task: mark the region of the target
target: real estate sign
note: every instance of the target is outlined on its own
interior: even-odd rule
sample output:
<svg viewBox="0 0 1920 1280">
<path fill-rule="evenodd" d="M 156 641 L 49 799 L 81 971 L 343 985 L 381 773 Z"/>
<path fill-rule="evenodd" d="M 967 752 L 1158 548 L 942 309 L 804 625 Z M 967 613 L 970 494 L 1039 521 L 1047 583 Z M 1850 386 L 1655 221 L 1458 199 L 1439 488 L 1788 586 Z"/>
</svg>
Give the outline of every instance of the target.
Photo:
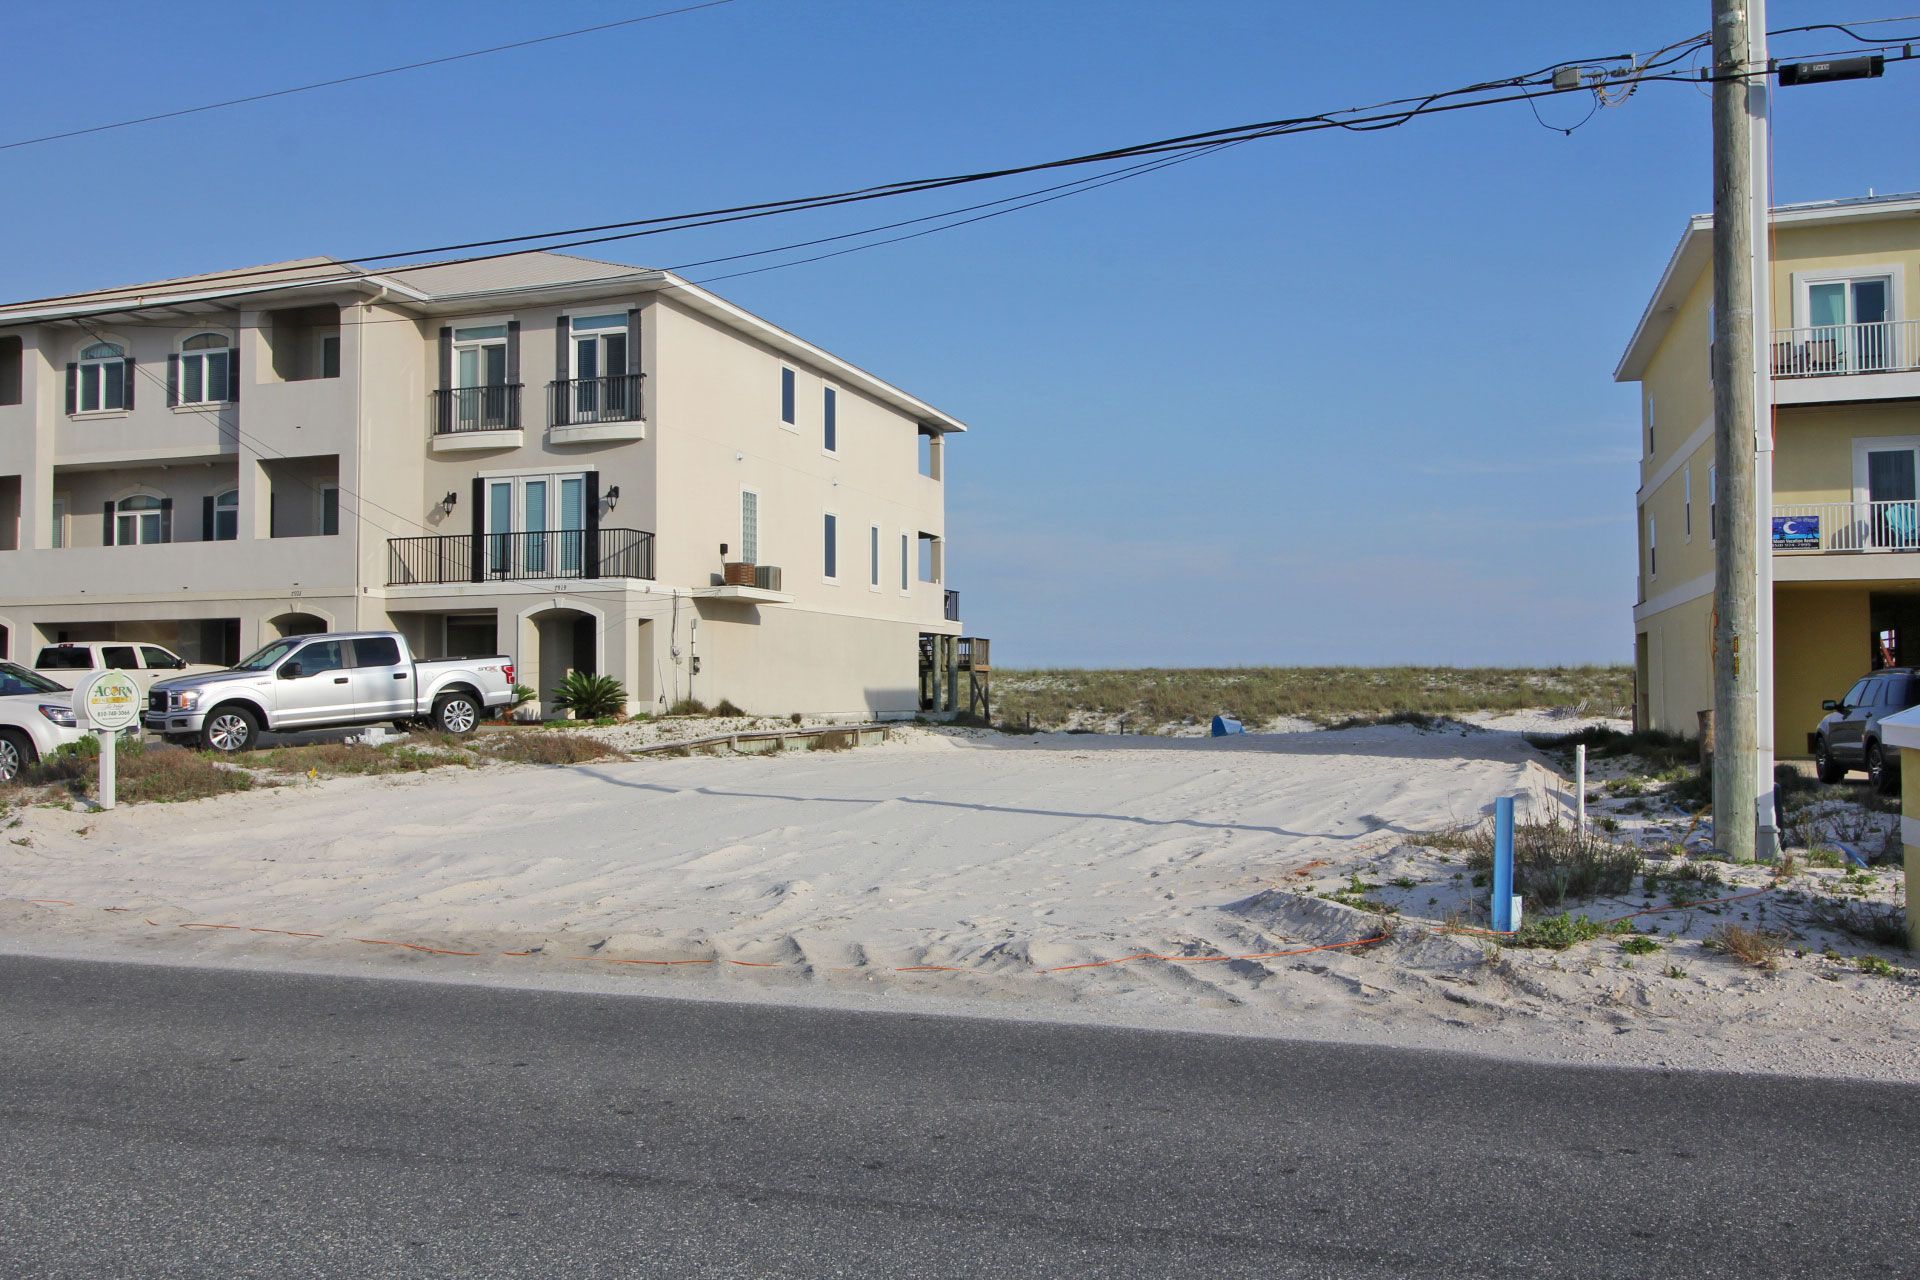
<svg viewBox="0 0 1920 1280">
<path fill-rule="evenodd" d="M 1775 550 L 1819 550 L 1821 543 L 1819 515 L 1800 516 L 1772 516 L 1772 544 Z"/>
<path fill-rule="evenodd" d="M 136 724 L 140 713 L 141 701 L 138 686 L 125 672 L 116 669 L 101 673 L 82 686 L 75 701 L 86 727 L 95 733 L 100 745 L 98 802 L 102 809 L 111 809 L 116 805 L 117 775 L 115 757 L 115 744 L 120 732 Z"/>
</svg>

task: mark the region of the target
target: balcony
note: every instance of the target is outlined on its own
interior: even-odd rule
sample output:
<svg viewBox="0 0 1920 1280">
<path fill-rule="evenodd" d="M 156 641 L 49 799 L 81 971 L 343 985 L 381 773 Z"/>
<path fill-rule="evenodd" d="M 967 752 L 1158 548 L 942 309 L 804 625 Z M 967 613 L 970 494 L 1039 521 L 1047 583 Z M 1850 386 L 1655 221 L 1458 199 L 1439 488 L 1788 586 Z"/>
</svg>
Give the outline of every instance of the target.
<svg viewBox="0 0 1920 1280">
<path fill-rule="evenodd" d="M 507 383 L 472 387 L 439 389 L 430 394 L 430 427 L 435 451 L 517 447 L 522 442 L 520 406 L 522 383 Z"/>
<path fill-rule="evenodd" d="M 642 391 L 643 373 L 630 373 L 603 377 L 562 380 L 549 383 L 549 422 L 554 427 L 580 426 L 637 421 L 644 418 Z"/>
<path fill-rule="evenodd" d="M 478 537 L 482 552 L 476 557 L 473 534 L 414 537 L 389 539 L 389 586 L 565 579 L 654 579 L 654 536 L 651 532 L 604 527 L 592 533 L 576 529 L 487 534 Z"/>
<path fill-rule="evenodd" d="M 1772 331 L 1772 372 L 1776 382 L 1776 399 L 1782 403 L 1814 403 L 1866 399 L 1904 398 L 1920 393 L 1920 319 L 1854 324 L 1809 326 Z"/>
<path fill-rule="evenodd" d="M 1920 577 L 1920 502 L 1910 500 L 1784 504 L 1773 507 L 1771 537 L 1776 581 L 1828 582 L 1884 580 L 1909 580 Z"/>
</svg>

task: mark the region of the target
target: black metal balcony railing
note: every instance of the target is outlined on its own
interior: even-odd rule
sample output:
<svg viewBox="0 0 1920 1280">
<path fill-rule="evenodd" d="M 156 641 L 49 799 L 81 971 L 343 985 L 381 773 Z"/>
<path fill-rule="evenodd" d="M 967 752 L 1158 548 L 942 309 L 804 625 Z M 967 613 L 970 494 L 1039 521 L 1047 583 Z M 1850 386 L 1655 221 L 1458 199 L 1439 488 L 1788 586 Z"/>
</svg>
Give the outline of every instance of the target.
<svg viewBox="0 0 1920 1280">
<path fill-rule="evenodd" d="M 635 373 L 549 382 L 549 421 L 554 426 L 582 425 L 639 420 L 643 418 L 642 384 L 645 374 Z"/>
<path fill-rule="evenodd" d="M 583 530 L 553 530 L 479 535 L 478 557 L 473 534 L 414 537 L 389 539 L 389 585 L 444 584 L 498 580 L 628 578 L 650 580 L 654 579 L 654 536 L 651 532 L 617 528 L 601 528 L 595 535 Z"/>
<path fill-rule="evenodd" d="M 520 428 L 520 395 L 523 384 L 512 383 L 436 390 L 430 396 L 430 424 L 434 434 L 452 434 L 480 431 L 512 430 Z"/>
<path fill-rule="evenodd" d="M 960 614 L 959 591 L 950 589 L 944 591 L 944 620 L 956 622 L 960 621 Z"/>
</svg>

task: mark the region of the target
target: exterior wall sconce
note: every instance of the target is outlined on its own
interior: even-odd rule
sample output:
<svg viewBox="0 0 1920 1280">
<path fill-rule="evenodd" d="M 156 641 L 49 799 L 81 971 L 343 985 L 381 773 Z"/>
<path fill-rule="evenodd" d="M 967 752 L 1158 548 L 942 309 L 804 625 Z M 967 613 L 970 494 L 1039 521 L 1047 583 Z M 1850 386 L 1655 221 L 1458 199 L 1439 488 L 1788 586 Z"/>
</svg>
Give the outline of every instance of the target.
<svg viewBox="0 0 1920 1280">
<path fill-rule="evenodd" d="M 605 498 L 608 510 L 612 510 L 617 503 L 620 496 L 620 486 L 616 484 L 608 488 L 605 492 Z"/>
<path fill-rule="evenodd" d="M 449 491 L 441 501 L 442 506 L 450 510 L 457 504 L 458 499 L 458 495 L 457 491 Z"/>
</svg>

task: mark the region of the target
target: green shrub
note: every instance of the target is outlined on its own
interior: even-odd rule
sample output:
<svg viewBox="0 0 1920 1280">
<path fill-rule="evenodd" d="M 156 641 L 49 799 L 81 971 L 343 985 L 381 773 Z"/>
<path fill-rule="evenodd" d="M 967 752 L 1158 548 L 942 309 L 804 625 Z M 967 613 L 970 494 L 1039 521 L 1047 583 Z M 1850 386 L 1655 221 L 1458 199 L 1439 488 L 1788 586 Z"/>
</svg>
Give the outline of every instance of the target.
<svg viewBox="0 0 1920 1280">
<path fill-rule="evenodd" d="M 1525 922 L 1519 931 L 1506 940 L 1507 945 L 1524 948 L 1565 950 L 1578 943 L 1591 940 L 1600 936 L 1628 932 L 1630 927 L 1623 922 L 1609 923 L 1596 922 L 1584 915 L 1574 917 L 1568 913 L 1554 916 L 1534 918 Z"/>
<path fill-rule="evenodd" d="M 491 735 L 480 745 L 487 755 L 500 760 L 521 763 L 561 766 L 612 758 L 624 759 L 626 754 L 598 739 L 576 732 L 541 733 L 537 732 L 510 731 Z"/>
<path fill-rule="evenodd" d="M 709 710 L 705 703 L 698 699 L 689 697 L 678 700 L 669 707 L 667 714 L 671 716 L 705 716 L 709 714 Z"/>
<path fill-rule="evenodd" d="M 116 749 L 116 801 L 123 804 L 179 802 L 250 789 L 254 780 L 244 771 L 219 764 L 206 755 L 172 747 L 149 748 L 139 739 L 123 740 Z M 90 736 L 56 750 L 29 770 L 22 779 L 25 784 L 59 786 L 78 796 L 98 797 L 98 742 Z"/>
<path fill-rule="evenodd" d="M 1518 822 L 1515 827 L 1515 891 L 1532 904 L 1549 909 L 1559 907 L 1569 899 L 1588 899 L 1598 896 L 1617 896 L 1630 891 L 1642 864 L 1636 849 L 1610 841 L 1591 831 L 1583 837 L 1572 824 L 1549 820 Z M 1488 823 L 1474 830 L 1466 841 L 1469 869 L 1490 873 L 1493 861 L 1494 831 Z"/>
<path fill-rule="evenodd" d="M 1621 950 L 1629 954 L 1638 955 L 1651 954 L 1661 950 L 1660 944 L 1652 938 L 1643 936 L 1634 936 L 1623 939 L 1620 945 Z"/>
<path fill-rule="evenodd" d="M 568 711 L 578 720 L 590 720 L 620 715 L 626 707 L 626 692 L 621 682 L 610 676 L 574 671 L 568 673 L 556 687 L 552 702 L 555 708 Z"/>
<path fill-rule="evenodd" d="M 721 717 L 740 718 L 747 714 L 729 699 L 723 698 L 713 708 L 713 715 Z"/>
<path fill-rule="evenodd" d="M 1631 705 L 1633 669 L 1624 665 L 1547 668 L 1366 667 L 1270 667 L 1112 670 L 999 668 L 994 674 L 995 717 L 1007 723 L 1028 723 L 1040 728 L 1062 728 L 1077 715 L 1129 718 L 1131 724 L 1202 723 L 1225 707 L 1251 727 L 1282 717 L 1306 717 L 1325 723 L 1346 717 L 1401 712 L 1449 715 L 1555 706 L 1582 707 L 1604 715 Z"/>
</svg>

